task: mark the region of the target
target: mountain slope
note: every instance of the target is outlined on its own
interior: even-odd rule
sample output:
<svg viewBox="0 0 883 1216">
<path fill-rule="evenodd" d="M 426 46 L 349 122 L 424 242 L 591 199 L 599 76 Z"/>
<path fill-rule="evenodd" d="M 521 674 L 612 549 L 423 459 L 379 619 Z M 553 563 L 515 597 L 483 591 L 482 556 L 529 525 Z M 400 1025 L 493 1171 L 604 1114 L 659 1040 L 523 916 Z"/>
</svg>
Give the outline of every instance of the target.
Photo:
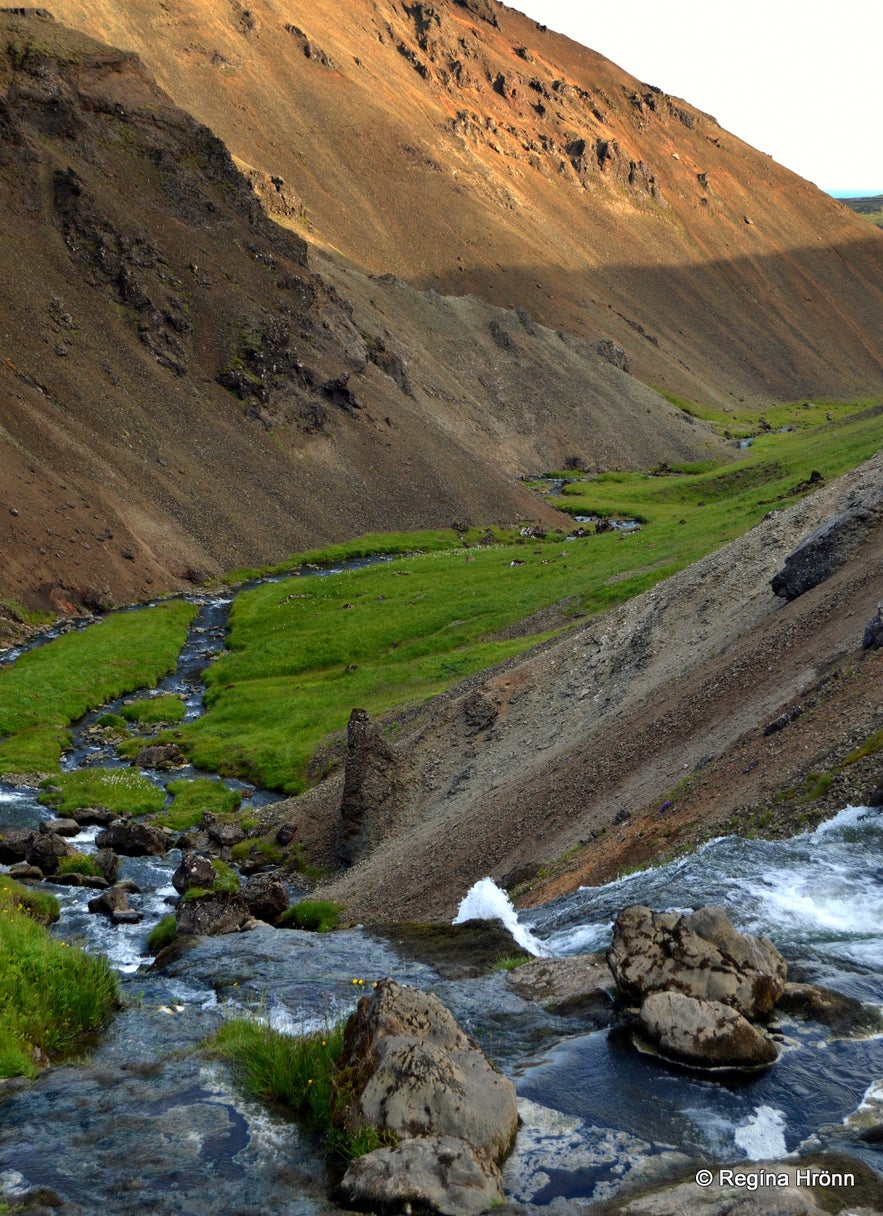
<svg viewBox="0 0 883 1216">
<path fill-rule="evenodd" d="M 295 223 L 369 272 L 392 272 L 415 284 L 525 307 L 546 324 L 593 339 L 610 337 L 627 350 L 634 372 L 648 383 L 700 400 L 761 402 L 813 394 L 843 397 L 880 391 L 883 379 L 879 334 L 883 329 L 883 239 L 822 193 L 721 129 L 713 119 L 493 0 L 296 2 L 219 0 L 153 5 L 144 0 L 57 0 L 57 17 L 139 53 L 173 97 L 218 132 L 240 160 L 286 181 Z"/>
<path fill-rule="evenodd" d="M 371 530 L 560 517 L 519 485 L 519 474 L 560 465 L 573 452 L 604 462 L 690 458 L 724 450 L 715 436 L 600 355 L 594 344 L 560 337 L 519 315 L 469 301 L 455 301 L 329 266 L 327 284 L 308 267 L 304 240 L 270 222 L 221 141 L 169 102 L 131 53 L 114 51 L 42 17 L 0 14 L 0 283 L 0 493 L 3 557 L 0 596 L 59 611 L 144 598 L 238 565 L 275 561 L 294 551 Z"/>
</svg>

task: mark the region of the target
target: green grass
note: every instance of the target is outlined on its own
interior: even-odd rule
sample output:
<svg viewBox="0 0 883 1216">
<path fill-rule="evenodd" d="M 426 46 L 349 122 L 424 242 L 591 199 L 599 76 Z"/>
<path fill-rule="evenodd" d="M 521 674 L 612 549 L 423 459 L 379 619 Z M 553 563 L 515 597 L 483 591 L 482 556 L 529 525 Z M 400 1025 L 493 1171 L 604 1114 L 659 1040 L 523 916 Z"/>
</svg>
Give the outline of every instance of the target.
<svg viewBox="0 0 883 1216">
<path fill-rule="evenodd" d="M 159 812 L 165 804 L 165 791 L 151 782 L 139 772 L 128 768 L 90 768 L 54 776 L 42 783 L 39 801 L 54 808 L 62 815 L 89 807 L 101 807 L 116 813 L 137 816 Z"/>
<path fill-rule="evenodd" d="M 137 689 L 151 686 L 173 669 L 197 607 L 183 601 L 174 601 L 137 612 L 111 614 L 84 630 L 68 634 L 22 655 L 14 664 L 0 669 L 0 772 L 57 771 L 61 749 L 67 741 L 66 728 L 92 708 Z"/>
<path fill-rule="evenodd" d="M 249 1019 L 235 1019 L 221 1025 L 211 1045 L 212 1050 L 230 1061 L 244 1088 L 259 1100 L 284 1106 L 297 1116 L 314 1132 L 323 1137 L 329 1154 L 348 1160 L 386 1144 L 395 1144 L 395 1138 L 372 1125 L 364 1125 L 352 1130 L 343 1130 L 343 1114 L 349 1095 L 345 1078 L 336 1071 L 343 1046 L 344 1023 L 340 1023 L 321 1032 L 300 1036 L 283 1034 Z"/>
<path fill-rule="evenodd" d="M 4 996 L 0 1008 L 0 1078 L 19 1075 L 34 1076 L 37 1070 L 33 1052 L 36 1048 L 51 1059 L 74 1049 L 85 1033 L 101 1027 L 119 1002 L 116 977 L 105 958 L 92 958 L 79 948 L 54 938 L 28 913 L 32 906 L 30 893 L 4 877 L 0 883 L 0 991 Z"/>
<path fill-rule="evenodd" d="M 210 888 L 195 886 L 189 888 L 182 897 L 183 901 L 192 902 L 211 894 L 226 893 L 234 894 L 239 891 L 241 884 L 239 874 L 221 859 L 213 859 L 212 863 L 216 876 Z"/>
<path fill-rule="evenodd" d="M 170 782 L 166 788 L 173 797 L 172 804 L 157 816 L 156 823 L 176 831 L 185 831 L 202 823 L 205 812 L 221 816 L 230 814 L 240 807 L 241 795 L 221 783 L 207 778 L 183 779 Z"/>
<path fill-rule="evenodd" d="M 62 875 L 75 873 L 86 876 L 101 877 L 102 872 L 92 857 L 85 854 L 76 854 L 71 856 L 60 858 L 58 862 L 58 873 Z"/>
<path fill-rule="evenodd" d="M 177 921 L 174 914 L 168 914 L 159 921 L 148 934 L 147 943 L 150 953 L 157 954 L 174 940 L 176 935 Z"/>
<path fill-rule="evenodd" d="M 525 954 L 520 955 L 507 955 L 499 957 L 494 963 L 490 970 L 494 971 L 514 971 L 532 960 L 530 956 Z"/>
<path fill-rule="evenodd" d="M 186 706 L 179 697 L 170 694 L 154 697 L 147 697 L 128 702 L 123 705 L 120 712 L 123 719 L 141 726 L 176 723 L 182 721 L 186 712 Z"/>
<path fill-rule="evenodd" d="M 303 900 L 288 908 L 280 917 L 277 926 L 319 932 L 327 932 L 336 928 L 343 907 L 331 901 L 315 900 Z"/>
<path fill-rule="evenodd" d="M 648 522 L 638 533 L 613 532 L 572 542 L 551 533 L 544 541 L 516 538 L 511 532 L 492 545 L 460 545 L 455 532 L 427 534 L 427 552 L 330 578 L 298 579 L 263 586 L 239 595 L 231 611 L 228 649 L 207 671 L 206 715 L 170 734 L 200 767 L 288 793 L 300 793 L 309 782 L 308 763 L 320 745 L 345 726 L 352 707 L 363 706 L 374 716 L 408 704 L 418 704 L 478 671 L 526 649 L 582 615 L 596 614 L 645 590 L 751 528 L 772 509 L 791 505 L 814 469 L 830 480 L 875 453 L 882 439 L 881 411 L 842 408 L 833 423 L 761 435 L 749 451 L 725 465 L 694 464 L 677 474 L 613 473 L 573 481 L 553 502 L 573 513 L 638 517 Z M 417 545 L 421 536 L 370 537 L 340 548 L 347 553 Z M 517 636 L 507 636 L 506 629 L 555 604 L 563 605 L 559 618 L 521 627 Z M 820 416 L 833 407 L 782 407 L 781 417 Z"/>
</svg>

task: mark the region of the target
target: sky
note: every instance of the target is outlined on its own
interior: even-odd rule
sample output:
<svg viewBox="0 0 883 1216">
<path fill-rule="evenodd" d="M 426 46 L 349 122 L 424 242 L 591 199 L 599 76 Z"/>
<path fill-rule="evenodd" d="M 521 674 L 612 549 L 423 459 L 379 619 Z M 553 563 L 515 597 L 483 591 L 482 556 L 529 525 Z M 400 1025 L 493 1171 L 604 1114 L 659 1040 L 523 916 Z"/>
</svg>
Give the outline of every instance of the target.
<svg viewBox="0 0 883 1216">
<path fill-rule="evenodd" d="M 505 0 L 509 5 L 609 58 L 643 82 L 653 84 L 713 115 L 723 127 L 829 193 L 860 196 L 883 193 L 883 112 L 880 87 L 883 40 L 883 5 L 877 0 L 818 5 L 809 0 L 620 0 L 603 5 L 584 0 Z"/>
</svg>

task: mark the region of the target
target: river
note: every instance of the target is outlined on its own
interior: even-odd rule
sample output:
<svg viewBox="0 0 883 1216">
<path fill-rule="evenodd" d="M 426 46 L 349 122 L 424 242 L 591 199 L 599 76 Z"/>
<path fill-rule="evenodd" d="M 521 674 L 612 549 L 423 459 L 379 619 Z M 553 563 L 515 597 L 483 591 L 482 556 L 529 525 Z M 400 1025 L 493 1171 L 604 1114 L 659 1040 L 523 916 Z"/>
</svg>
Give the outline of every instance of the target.
<svg viewBox="0 0 883 1216">
<path fill-rule="evenodd" d="M 817 1024 L 783 1020 L 776 1029 L 782 1056 L 769 1071 L 750 1079 L 724 1082 L 682 1072 L 635 1053 L 618 1032 L 586 1030 L 577 1017 L 560 1018 L 516 997 L 502 972 L 476 980 L 444 981 L 426 964 L 407 962 L 361 928 L 321 935 L 263 927 L 241 935 L 201 939 L 177 961 L 154 971 L 146 946 L 147 932 L 167 910 L 178 851 L 163 858 L 123 858 L 121 873 L 142 888 L 130 901 L 144 916 L 143 924 L 115 926 L 85 910 L 89 891 L 55 886 L 63 911 L 55 933 L 107 954 L 120 974 L 126 1005 L 83 1060 L 50 1070 L 0 1103 L 0 1195 L 43 1186 L 58 1192 L 70 1216 L 182 1213 L 203 1216 L 209 1183 L 216 1214 L 318 1216 L 337 1210 L 324 1198 L 324 1171 L 317 1149 L 290 1120 L 241 1096 L 228 1070 L 202 1046 L 223 1018 L 246 1010 L 285 1031 L 308 1030 L 349 1013 L 358 995 L 352 979 L 388 976 L 433 989 L 517 1084 L 523 1125 L 503 1176 L 508 1196 L 539 1210 L 585 1212 L 630 1179 L 684 1166 L 684 1161 L 771 1159 L 820 1147 L 842 1149 L 881 1172 L 880 1149 L 857 1140 L 854 1124 L 883 1123 L 883 1038 L 835 1039 Z M 784 842 L 719 838 L 686 858 L 564 897 L 517 920 L 501 891 L 485 886 L 475 908 L 479 915 L 504 915 L 535 951 L 559 956 L 605 949 L 616 912 L 630 902 L 680 910 L 720 903 L 738 928 L 772 937 L 794 974 L 883 1007 L 883 816 L 867 808 L 849 807 L 815 831 Z M 176 672 L 161 687 L 186 697 L 188 717 L 202 713 L 201 670 L 223 643 L 228 600 L 204 599 Z M 49 814 L 31 789 L 0 786 L 0 828 L 35 825 Z M 111 705 L 88 715 L 77 727 L 64 767 L 114 758 L 96 754 L 89 725 Z M 95 829 L 86 829 L 74 843 L 92 850 Z"/>
</svg>

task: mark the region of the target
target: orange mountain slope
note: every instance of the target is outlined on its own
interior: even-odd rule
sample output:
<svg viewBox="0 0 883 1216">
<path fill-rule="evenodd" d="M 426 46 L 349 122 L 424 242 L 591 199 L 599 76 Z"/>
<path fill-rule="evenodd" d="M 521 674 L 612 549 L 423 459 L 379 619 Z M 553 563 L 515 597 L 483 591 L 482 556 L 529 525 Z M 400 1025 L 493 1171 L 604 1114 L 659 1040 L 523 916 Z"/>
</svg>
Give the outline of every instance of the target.
<svg viewBox="0 0 883 1216">
<path fill-rule="evenodd" d="M 713 118 L 633 77 L 603 58 L 492 0 L 375 0 L 253 0 L 163 0 L 56 0 L 57 18 L 138 53 L 175 100 L 216 131 L 240 160 L 285 182 L 295 219 L 315 242 L 334 248 L 368 272 L 392 272 L 418 285 L 525 308 L 548 325 L 594 339 L 610 337 L 627 350 L 634 374 L 657 387 L 720 403 L 877 393 L 883 383 L 883 239 L 821 192 L 720 128 Z"/>
</svg>

